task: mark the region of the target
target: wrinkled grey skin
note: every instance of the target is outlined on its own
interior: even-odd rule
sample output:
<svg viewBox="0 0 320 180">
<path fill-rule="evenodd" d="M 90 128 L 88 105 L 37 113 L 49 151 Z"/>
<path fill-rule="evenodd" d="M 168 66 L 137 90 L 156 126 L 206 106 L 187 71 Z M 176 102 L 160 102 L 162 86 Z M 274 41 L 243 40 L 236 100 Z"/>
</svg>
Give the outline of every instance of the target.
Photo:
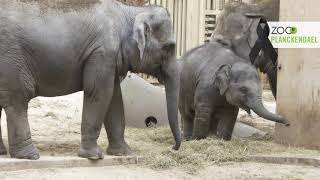
<svg viewBox="0 0 320 180">
<path fill-rule="evenodd" d="M 280 0 L 250 0 L 250 3 L 255 4 L 259 10 L 260 13 L 264 14 L 268 21 L 279 21 L 280 4 Z"/>
<path fill-rule="evenodd" d="M 242 58 L 250 61 L 249 55 L 253 46 L 258 38 L 256 30 L 259 23 L 260 18 L 266 15 L 270 15 L 269 9 L 261 4 L 254 4 L 250 5 L 245 3 L 236 2 L 232 2 L 227 4 L 217 20 L 217 26 L 211 38 L 211 41 L 218 41 L 232 49 L 232 51 Z M 266 72 L 269 80 L 272 91 L 275 98 L 276 98 L 276 89 L 277 75 L 276 68 L 269 59 L 266 59 L 265 55 L 262 50 L 254 65 L 261 70 L 259 71 L 265 72 L 265 70 L 261 62 L 267 60 L 270 68 L 270 71 Z"/>
<path fill-rule="evenodd" d="M 29 100 L 37 96 L 43 96 L 50 97 L 64 95 L 84 90 L 83 116 L 81 126 L 81 145 L 78 156 L 93 159 L 103 159 L 103 153 L 97 142 L 103 122 L 107 133 L 109 142 L 107 154 L 114 155 L 129 155 L 131 151 L 124 139 L 125 119 L 119 77 L 124 77 L 128 71 L 139 73 L 144 73 L 155 76 L 165 85 L 169 123 L 176 142 L 174 149 L 178 149 L 180 145 L 180 134 L 177 117 L 178 109 L 178 89 L 179 85 L 175 55 L 175 44 L 169 15 L 165 8 L 154 6 L 140 8 L 136 7 L 130 7 L 118 2 L 111 0 L 92 9 L 87 9 L 80 12 L 63 13 L 59 15 L 46 15 L 40 18 L 36 16 L 32 17 L 26 16 L 22 19 L 12 16 L 6 16 L 4 12 L 0 22 L 0 106 L 4 108 L 7 115 L 9 147 L 10 156 L 15 158 L 38 159 L 39 155 L 38 150 L 33 146 L 27 115 L 28 104 Z M 2 155 L 6 153 L 5 147 L 0 142 L 0 151 Z"/>
<path fill-rule="evenodd" d="M 207 137 L 209 133 L 215 134 L 225 140 L 230 140 L 240 107 L 249 113 L 252 110 L 261 117 L 276 122 L 288 125 L 287 120 L 282 117 L 268 111 L 262 104 L 260 81 L 256 69 L 249 62 L 236 55 L 230 48 L 216 41 L 212 41 L 208 43 L 192 50 L 182 57 L 183 64 L 180 76 L 180 91 L 179 108 L 183 124 L 183 132 L 184 136 L 187 140 L 192 139 L 202 139 Z"/>
</svg>

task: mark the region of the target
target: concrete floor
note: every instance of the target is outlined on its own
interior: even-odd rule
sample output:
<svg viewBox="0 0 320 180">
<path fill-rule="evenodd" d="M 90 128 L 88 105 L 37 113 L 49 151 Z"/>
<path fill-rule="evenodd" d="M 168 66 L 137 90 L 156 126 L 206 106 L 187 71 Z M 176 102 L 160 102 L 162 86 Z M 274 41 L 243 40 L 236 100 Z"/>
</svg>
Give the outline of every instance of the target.
<svg viewBox="0 0 320 180">
<path fill-rule="evenodd" d="M 320 177 L 320 168 L 300 166 L 269 164 L 247 162 L 245 163 L 230 163 L 207 167 L 199 172 L 201 173 L 195 175 L 191 175 L 183 171 L 176 169 L 161 171 L 157 171 L 146 168 L 134 166 L 119 166 L 97 167 L 91 167 L 73 168 L 61 169 L 57 168 L 49 169 L 27 170 L 22 171 L 0 172 L 0 179 L 3 180 L 72 180 L 76 179 L 79 180 L 97 180 L 102 179 L 123 180 L 146 180 L 144 179 L 160 180 L 193 179 L 198 180 L 209 179 L 207 180 L 218 179 L 306 179 L 315 180 Z"/>
</svg>

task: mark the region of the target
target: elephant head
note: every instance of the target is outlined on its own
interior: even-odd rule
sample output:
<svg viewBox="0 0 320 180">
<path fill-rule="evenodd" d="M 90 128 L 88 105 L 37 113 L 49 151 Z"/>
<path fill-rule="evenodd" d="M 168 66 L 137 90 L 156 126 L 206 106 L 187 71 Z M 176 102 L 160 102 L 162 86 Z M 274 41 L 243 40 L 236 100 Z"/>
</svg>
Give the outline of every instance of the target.
<svg viewBox="0 0 320 180">
<path fill-rule="evenodd" d="M 280 116 L 268 111 L 264 106 L 262 102 L 261 93 L 260 81 L 256 70 L 251 64 L 243 62 L 238 62 L 233 64 L 227 64 L 221 65 L 215 73 L 215 75 L 213 79 L 214 85 L 218 88 L 221 95 L 225 96 L 227 101 L 231 104 L 235 106 L 239 107 L 245 110 L 250 114 L 250 110 L 252 110 L 261 117 L 275 122 L 284 124 L 288 126 L 289 125 L 288 121 L 284 118 Z"/>
<path fill-rule="evenodd" d="M 237 55 L 245 59 L 250 59 L 249 55 L 252 48 L 258 39 L 257 28 L 259 24 L 260 18 L 263 17 L 263 14 L 259 13 L 259 6 L 255 5 L 251 5 L 243 3 L 237 2 L 233 2 L 227 4 L 224 9 L 219 16 L 216 28 L 211 38 L 212 41 L 217 41 L 222 43 L 226 45 L 232 49 Z"/>
<path fill-rule="evenodd" d="M 260 12 L 266 17 L 268 21 L 279 21 L 280 4 L 280 0 L 250 0 L 249 2 L 252 4 L 256 4 Z"/>
<path fill-rule="evenodd" d="M 211 38 L 211 41 L 216 41 L 221 43 L 229 47 L 236 54 L 240 57 L 246 59 L 250 60 L 262 72 L 267 73 L 273 94 L 276 99 L 276 93 L 277 71 L 276 66 L 277 54 L 273 48 L 270 42 L 261 41 L 261 37 L 258 36 L 257 29 L 258 27 L 262 27 L 266 28 L 267 24 L 265 20 L 265 15 L 270 16 L 270 9 L 266 8 L 266 5 L 262 3 L 254 4 L 249 4 L 237 2 L 231 2 L 226 5 L 223 11 L 220 15 L 217 22 L 217 26 Z M 257 42 L 261 42 L 266 48 L 258 55 L 253 49 L 260 46 L 255 46 Z M 276 17 L 270 17 L 271 19 Z M 260 41 L 256 40 L 260 39 Z M 264 35 L 267 36 L 268 34 Z"/>
<path fill-rule="evenodd" d="M 158 78 L 159 82 L 165 85 L 168 118 L 170 127 L 176 142 L 174 149 L 179 149 L 181 142 L 180 131 L 178 123 L 178 104 L 179 78 L 178 67 L 175 50 L 176 48 L 176 42 L 173 31 L 173 28 L 170 16 L 168 12 L 165 8 L 158 6 L 147 6 L 145 7 L 135 7 L 125 8 L 124 10 L 127 17 L 127 22 L 132 23 L 132 29 L 125 38 L 124 42 L 125 50 L 124 56 L 128 59 L 130 70 L 136 73 L 144 73 Z"/>
</svg>

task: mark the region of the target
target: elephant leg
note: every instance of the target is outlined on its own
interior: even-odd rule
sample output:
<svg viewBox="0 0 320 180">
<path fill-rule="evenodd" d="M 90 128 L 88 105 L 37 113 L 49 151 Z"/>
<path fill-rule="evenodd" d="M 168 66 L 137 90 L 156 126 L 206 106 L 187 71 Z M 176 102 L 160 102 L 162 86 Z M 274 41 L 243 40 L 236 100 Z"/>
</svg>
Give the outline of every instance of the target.
<svg viewBox="0 0 320 180">
<path fill-rule="evenodd" d="M 223 138 L 225 140 L 231 140 L 234 127 L 236 122 L 239 109 L 239 108 L 229 105 L 231 106 L 227 107 L 226 107 L 220 110 L 218 116 L 220 120 L 217 129 L 217 135 L 219 138 Z"/>
<path fill-rule="evenodd" d="M 209 134 L 212 135 L 216 135 L 217 131 L 217 128 L 219 123 L 219 119 L 215 117 L 215 116 L 214 112 L 211 117 L 210 125 Z"/>
<path fill-rule="evenodd" d="M 83 75 L 83 85 L 84 93 L 83 110 L 81 128 L 81 145 L 78 154 L 81 157 L 91 159 L 103 159 L 103 153 L 102 149 L 98 146 L 97 142 L 105 116 L 110 106 L 111 101 L 113 94 L 114 87 L 115 67 L 113 60 L 106 56 L 100 53 L 104 52 L 96 52 L 91 59 L 89 59 L 85 65 Z"/>
<path fill-rule="evenodd" d="M 200 106 L 202 107 L 197 107 L 195 112 L 194 125 L 192 139 L 203 139 L 207 137 L 209 133 L 210 122 L 211 116 L 211 110 L 210 106 Z"/>
<path fill-rule="evenodd" d="M 120 156 L 121 155 L 128 155 L 132 152 L 130 148 L 125 141 L 124 138 L 125 123 L 124 108 L 121 89 L 120 86 L 120 81 L 118 77 L 115 78 L 113 97 L 110 106 L 109 110 L 104 121 L 104 125 L 107 133 L 109 144 L 109 145 L 107 149 L 107 154 Z"/>
<path fill-rule="evenodd" d="M 34 159 L 39 159 L 40 156 L 38 151 L 35 147 L 32 142 L 30 129 L 27 116 L 28 102 L 24 102 L 20 103 L 16 103 L 16 104 L 5 107 L 5 111 L 7 116 L 8 134 L 9 146 L 9 150 L 10 156 L 14 158 L 29 159 L 36 160 Z"/>
<path fill-rule="evenodd" d="M 1 110 L 2 112 L 2 108 L 0 105 L 0 155 L 6 155 L 7 153 L 7 151 L 3 141 L 1 127 L 1 112 L 2 114 Z"/>
<path fill-rule="evenodd" d="M 190 113 L 188 114 L 186 114 L 182 115 L 181 113 L 181 122 L 183 122 L 183 131 L 184 139 L 188 141 L 192 139 L 194 124 L 193 119 L 194 121 L 194 114 Z"/>
</svg>

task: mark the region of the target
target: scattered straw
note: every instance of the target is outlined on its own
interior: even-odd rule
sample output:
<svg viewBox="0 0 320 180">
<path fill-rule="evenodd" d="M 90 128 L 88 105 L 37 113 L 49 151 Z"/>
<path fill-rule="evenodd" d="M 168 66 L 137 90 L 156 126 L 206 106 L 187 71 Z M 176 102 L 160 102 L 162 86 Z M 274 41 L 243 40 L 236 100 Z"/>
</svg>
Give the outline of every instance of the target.
<svg viewBox="0 0 320 180">
<path fill-rule="evenodd" d="M 183 142 L 180 151 L 173 151 L 171 148 L 174 143 L 171 132 L 169 128 L 156 128 L 140 129 L 128 128 L 126 131 L 126 139 L 136 155 L 140 155 L 145 157 L 145 166 L 155 169 L 167 169 L 176 167 L 181 168 L 192 174 L 196 173 L 203 167 L 218 163 L 227 162 L 237 162 L 246 161 L 250 155 L 260 154 L 284 153 L 282 152 L 292 153 L 315 154 L 320 152 L 283 146 L 272 142 L 272 138 L 262 139 L 259 137 L 255 137 L 248 139 L 234 139 L 231 141 L 224 141 L 214 137 L 210 137 L 204 140 Z"/>
</svg>

